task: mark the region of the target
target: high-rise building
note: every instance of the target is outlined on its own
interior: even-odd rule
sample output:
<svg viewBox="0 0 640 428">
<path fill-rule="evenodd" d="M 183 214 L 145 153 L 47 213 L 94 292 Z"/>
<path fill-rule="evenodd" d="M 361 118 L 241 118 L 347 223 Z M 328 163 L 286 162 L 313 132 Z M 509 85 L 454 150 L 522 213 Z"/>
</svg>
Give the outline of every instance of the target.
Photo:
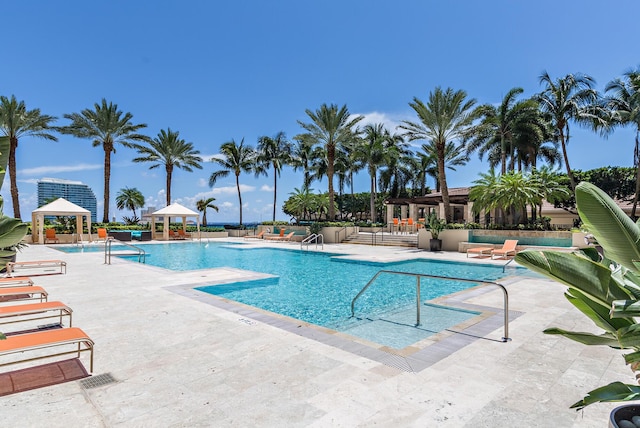
<svg viewBox="0 0 640 428">
<path fill-rule="evenodd" d="M 91 215 L 91 222 L 97 222 L 97 203 L 95 195 L 92 189 L 87 185 L 81 182 L 68 180 L 49 178 L 43 178 L 37 182 L 38 196 L 38 206 L 42 206 L 60 197 L 69 201 L 90 211 Z"/>
</svg>

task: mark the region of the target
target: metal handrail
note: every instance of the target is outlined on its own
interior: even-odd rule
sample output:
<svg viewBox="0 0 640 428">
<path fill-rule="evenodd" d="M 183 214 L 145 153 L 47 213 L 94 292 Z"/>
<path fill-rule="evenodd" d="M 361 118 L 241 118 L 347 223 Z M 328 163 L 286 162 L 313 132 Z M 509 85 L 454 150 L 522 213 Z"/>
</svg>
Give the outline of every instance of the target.
<svg viewBox="0 0 640 428">
<path fill-rule="evenodd" d="M 512 259 L 508 259 L 510 260 L 506 262 L 503 266 L 502 272 L 505 273 L 507 265 L 508 265 L 512 262 L 514 261 L 513 257 Z"/>
<path fill-rule="evenodd" d="M 316 246 L 316 251 L 318 247 L 318 241 L 320 241 L 321 246 L 322 244 L 322 249 L 324 249 L 324 237 L 322 234 L 318 234 L 314 233 L 305 238 L 301 241 L 301 250 L 303 249 L 303 245 L 307 244 L 307 250 L 309 245 L 313 242 L 315 242 Z"/>
<path fill-rule="evenodd" d="M 502 338 L 502 342 L 510 341 L 508 329 L 508 324 L 509 320 L 508 315 L 509 310 L 508 299 L 508 292 L 503 285 L 495 282 L 480 280 L 474 280 L 465 278 L 449 277 L 416 273 L 393 271 L 385 270 L 381 270 L 374 275 L 352 301 L 351 304 L 351 317 L 355 317 L 355 311 L 354 307 L 356 301 L 367 289 L 375 280 L 382 273 L 412 276 L 416 277 L 416 326 L 421 325 L 420 314 L 420 277 L 443 280 L 448 280 L 495 285 L 502 289 L 504 297 L 504 335 Z"/>
<path fill-rule="evenodd" d="M 372 228 L 372 244 L 373 246 L 377 245 L 377 234 L 380 233 L 381 233 L 382 239 L 381 237 L 381 241 L 384 241 L 384 227 L 382 227 L 377 230 L 376 230 Z"/>
<path fill-rule="evenodd" d="M 137 251 L 138 259 L 138 263 L 146 263 L 146 253 L 143 249 L 128 243 L 121 241 L 109 236 L 105 242 L 105 264 L 111 264 L 111 257 L 112 251 L 111 246 L 113 241 L 117 241 L 118 245 L 122 245 L 133 248 Z"/>
<path fill-rule="evenodd" d="M 335 234 L 334 239 L 335 237 L 335 243 L 339 243 L 341 242 L 339 238 L 339 234 L 344 231 L 345 231 L 345 239 L 346 237 L 346 232 L 347 226 L 345 226 L 335 232 Z"/>
</svg>

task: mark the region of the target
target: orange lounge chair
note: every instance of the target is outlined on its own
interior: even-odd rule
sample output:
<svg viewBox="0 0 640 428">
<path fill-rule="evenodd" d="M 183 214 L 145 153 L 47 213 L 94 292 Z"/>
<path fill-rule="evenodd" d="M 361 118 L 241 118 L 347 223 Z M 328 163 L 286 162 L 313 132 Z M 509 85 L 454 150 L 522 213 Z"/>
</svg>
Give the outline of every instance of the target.
<svg viewBox="0 0 640 428">
<path fill-rule="evenodd" d="M 497 258 L 506 258 L 510 255 L 515 256 L 516 252 L 516 246 L 519 240 L 505 240 L 502 249 L 494 249 L 491 254 L 491 258 L 494 259 L 494 256 L 500 256 Z"/>
<path fill-rule="evenodd" d="M 5 306 L 0 306 L 0 324 L 8 324 L 20 322 L 31 321 L 59 317 L 61 327 L 63 316 L 69 316 L 69 327 L 72 327 L 72 310 L 66 305 L 58 301 L 45 302 Z M 49 312 L 56 312 L 54 315 L 46 314 Z M 32 315 L 40 315 L 35 317 L 29 317 Z"/>
<path fill-rule="evenodd" d="M 295 232 L 291 231 L 293 232 L 288 233 L 287 235 L 274 237 L 273 239 L 279 241 L 290 241 L 293 236 Z"/>
<path fill-rule="evenodd" d="M 484 255 L 487 256 L 491 256 L 492 253 L 494 249 L 494 247 L 475 247 L 473 248 L 469 248 L 466 253 L 468 259 L 470 254 L 477 254 L 476 258 Z"/>
<path fill-rule="evenodd" d="M 179 228 L 177 232 L 180 239 L 191 239 L 192 237 L 192 235 L 184 230 Z"/>
<path fill-rule="evenodd" d="M 55 347 L 64 347 L 67 349 L 52 353 L 48 352 L 46 354 L 38 353 L 38 355 L 29 357 L 23 355 L 19 355 L 17 360 L 14 356 L 9 362 L 1 362 L 0 366 L 32 361 L 39 359 L 48 358 L 65 355 L 76 354 L 79 359 L 81 352 L 90 351 L 90 372 L 93 372 L 93 351 L 94 343 L 85 332 L 78 328 L 70 327 L 16 335 L 12 336 L 7 336 L 6 340 L 0 340 L 0 357 L 16 354 L 22 354 L 28 351 L 45 350 L 50 350 Z"/>
<path fill-rule="evenodd" d="M 35 283 L 28 277 L 13 277 L 11 278 L 0 278 L 0 287 L 14 287 L 31 286 Z"/>
<path fill-rule="evenodd" d="M 48 241 L 53 241 L 53 243 L 59 243 L 59 239 L 56 236 L 56 234 L 55 229 L 50 228 L 45 230 L 45 237 L 44 241 L 45 245 Z"/>
<path fill-rule="evenodd" d="M 280 240 L 284 237 L 285 229 L 283 228 L 279 230 L 279 235 L 269 235 L 265 236 L 265 239 L 272 240 Z"/>
<path fill-rule="evenodd" d="M 169 239 L 179 240 L 184 238 L 181 237 L 178 232 L 171 230 L 169 230 Z"/>
<path fill-rule="evenodd" d="M 54 267 L 59 267 L 61 272 L 54 272 L 61 274 L 66 273 L 66 262 L 61 260 L 42 260 L 38 261 L 33 261 L 11 262 L 7 262 L 7 275 L 11 277 L 16 268 L 43 269 Z M 40 273 L 41 275 L 50 274 L 50 271 L 45 273 Z"/>
<path fill-rule="evenodd" d="M 257 234 L 251 235 L 245 235 L 244 238 L 247 239 L 263 239 L 266 229 Z"/>
<path fill-rule="evenodd" d="M 97 240 L 100 241 L 100 240 L 105 241 L 107 240 L 107 230 L 104 228 L 98 228 L 97 230 L 98 236 Z"/>
<path fill-rule="evenodd" d="M 0 288 L 0 302 L 19 300 L 38 300 L 41 302 L 48 300 L 48 294 L 42 287 L 38 286 L 25 286 L 23 287 L 10 287 Z"/>
</svg>

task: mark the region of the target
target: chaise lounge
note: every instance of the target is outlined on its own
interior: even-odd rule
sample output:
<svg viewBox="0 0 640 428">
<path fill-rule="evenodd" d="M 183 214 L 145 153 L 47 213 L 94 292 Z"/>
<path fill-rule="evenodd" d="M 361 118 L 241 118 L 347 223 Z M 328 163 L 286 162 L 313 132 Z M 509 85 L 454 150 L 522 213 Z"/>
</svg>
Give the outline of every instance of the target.
<svg viewBox="0 0 640 428">
<path fill-rule="evenodd" d="M 71 327 L 9 336 L 4 340 L 0 340 L 0 357 L 3 357 L 16 354 L 20 354 L 17 358 L 13 358 L 7 362 L 1 362 L 0 366 L 4 366 L 14 364 L 65 355 L 76 354 L 79 358 L 81 352 L 90 352 L 90 372 L 93 372 L 93 349 L 94 343 L 85 332 L 78 328 Z M 22 355 L 29 351 L 41 351 L 44 350 L 53 351 L 44 353 L 40 352 L 35 356 L 29 357 Z M 59 348 L 64 346 L 68 349 L 57 352 L 51 348 Z"/>
<path fill-rule="evenodd" d="M 7 275 L 10 277 L 14 271 L 18 268 L 33 269 L 44 269 L 52 267 L 60 267 L 60 272 L 52 272 L 61 274 L 66 273 L 66 262 L 61 260 L 41 260 L 39 261 L 32 261 L 12 262 L 8 262 L 6 266 L 7 271 Z M 41 275 L 50 274 L 50 271 L 45 273 L 38 273 Z M 35 275 L 33 272 L 31 275 Z"/>
<path fill-rule="evenodd" d="M 263 230 L 259 233 L 254 235 L 245 235 L 244 238 L 247 239 L 263 239 L 266 230 L 267 229 Z"/>
<path fill-rule="evenodd" d="M 466 253 L 468 259 L 470 254 L 477 254 L 476 258 L 477 257 L 486 256 L 490 256 L 494 249 L 494 247 L 476 247 L 472 248 L 468 248 Z"/>
<path fill-rule="evenodd" d="M 25 304 L 6 306 L 0 306 L 0 325 L 31 321 L 52 318 L 59 318 L 59 323 L 62 327 L 62 318 L 66 315 L 69 319 L 69 327 L 72 327 L 72 312 L 71 308 L 59 301 L 53 301 L 51 302 L 44 302 Z"/>
<path fill-rule="evenodd" d="M 39 286 L 32 286 L 14 287 L 8 287 L 0 288 L 0 302 L 10 301 L 17 300 L 38 300 L 41 302 L 48 300 L 48 294 L 43 288 Z"/>
<path fill-rule="evenodd" d="M 515 256 L 516 252 L 516 246 L 519 240 L 505 240 L 502 248 L 493 250 L 491 254 L 491 258 L 494 259 L 494 256 L 500 256 L 496 258 L 506 258 L 510 255 Z"/>
</svg>

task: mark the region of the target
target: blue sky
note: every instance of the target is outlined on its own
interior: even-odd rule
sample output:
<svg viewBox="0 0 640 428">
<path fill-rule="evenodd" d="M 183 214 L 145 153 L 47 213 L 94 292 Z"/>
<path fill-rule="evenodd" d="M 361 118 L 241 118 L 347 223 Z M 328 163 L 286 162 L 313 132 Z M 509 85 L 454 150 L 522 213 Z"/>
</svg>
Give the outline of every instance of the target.
<svg viewBox="0 0 640 428">
<path fill-rule="evenodd" d="M 255 145 L 258 137 L 284 131 L 289 138 L 301 132 L 297 120 L 306 121 L 305 109 L 315 110 L 323 103 L 347 104 L 350 112 L 365 115 L 367 121 L 387 123 L 390 128 L 414 116 L 408 104 L 414 96 L 424 100 L 436 86 L 464 90 L 479 103 L 499 103 L 511 87 L 524 87 L 526 97 L 542 90 L 537 78 L 545 70 L 554 78 L 581 71 L 595 78 L 599 89 L 629 69 L 639 67 L 637 27 L 640 5 L 636 0 L 515 2 L 506 0 L 440 2 L 432 1 L 325 0 L 321 1 L 115 1 L 107 2 L 27 0 L 3 4 L 4 61 L 0 74 L 0 94 L 24 100 L 28 107 L 59 118 L 57 125 L 68 124 L 62 115 L 90 108 L 104 97 L 133 115 L 133 123 L 147 123 L 146 134 L 155 137 L 161 129 L 171 128 L 187 141 L 192 142 L 206 160 L 218 153 L 220 144 L 233 139 Z M 89 141 L 61 135 L 58 142 L 21 138 L 16 158 L 23 219 L 37 206 L 37 179 L 48 177 L 82 181 L 92 187 L 98 200 L 98 219 L 102 219 L 103 151 Z M 572 168 L 584 170 L 604 166 L 632 166 L 634 132 L 630 129 L 617 131 L 606 139 L 573 125 L 569 153 Z M 205 160 L 202 170 L 174 172 L 172 200 L 193 208 L 197 199 L 214 196 L 221 212 L 208 212 L 210 222 L 238 222 L 238 201 L 233 177 L 219 180 L 213 190 L 206 185 L 215 165 Z M 124 214 L 115 210 L 115 196 L 122 187 L 137 187 L 145 196 L 149 206 L 165 206 L 163 169 L 148 170 L 148 165 L 131 163 L 137 152 L 120 146 L 112 157 L 111 212 L 119 221 Z M 241 176 L 245 222 L 271 219 L 272 177 Z M 450 187 L 467 186 L 489 167 L 474 155 L 471 163 L 447 175 Z M 286 168 L 278 184 L 278 219 L 289 220 L 279 209 L 291 190 L 302 185 L 302 175 Z M 12 213 L 8 176 L 2 189 L 6 214 Z M 355 191 L 368 191 L 368 177 L 362 173 L 356 180 Z M 327 181 L 311 185 L 317 191 L 326 191 Z"/>
</svg>

